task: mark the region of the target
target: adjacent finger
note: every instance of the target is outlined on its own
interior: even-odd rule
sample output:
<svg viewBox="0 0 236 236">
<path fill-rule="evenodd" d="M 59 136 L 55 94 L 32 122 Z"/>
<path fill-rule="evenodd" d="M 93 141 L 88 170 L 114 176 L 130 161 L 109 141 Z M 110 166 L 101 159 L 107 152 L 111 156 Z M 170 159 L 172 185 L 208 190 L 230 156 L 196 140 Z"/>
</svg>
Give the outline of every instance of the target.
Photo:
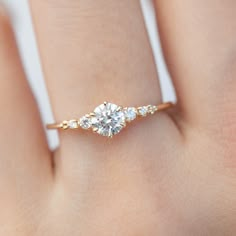
<svg viewBox="0 0 236 236">
<path fill-rule="evenodd" d="M 26 81 L 17 51 L 15 40 L 8 20 L 5 14 L 0 13 L 0 18 L 0 100 L 0 108 L 1 112 L 0 119 L 1 128 L 0 137 L 0 186 L 1 204 L 9 204 L 8 211 L 4 211 L 0 213 L 1 222 L 7 222 L 14 219 L 7 218 L 11 213 L 15 216 L 19 213 L 23 214 L 38 203 L 42 195 L 48 187 L 51 181 L 52 172 L 51 167 L 50 153 L 48 150 L 38 111 L 37 106 Z"/>
<path fill-rule="evenodd" d="M 236 87 L 235 72 L 235 55 L 236 19 L 235 15 L 236 1 L 195 0 L 176 1 L 155 0 L 156 4 L 156 9 L 162 42 L 168 66 L 174 81 L 180 106 L 184 119 L 191 123 L 198 124 L 205 124 L 209 127 L 219 127 L 223 119 L 228 121 L 232 114 L 232 110 L 235 105 L 236 97 L 235 91 Z"/>
</svg>

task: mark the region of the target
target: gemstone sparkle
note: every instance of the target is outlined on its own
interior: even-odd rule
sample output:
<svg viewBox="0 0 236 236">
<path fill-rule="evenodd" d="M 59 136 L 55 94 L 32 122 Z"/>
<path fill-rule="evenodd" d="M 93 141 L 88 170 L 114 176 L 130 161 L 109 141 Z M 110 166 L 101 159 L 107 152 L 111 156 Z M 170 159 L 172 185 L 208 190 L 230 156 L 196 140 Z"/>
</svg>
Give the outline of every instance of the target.
<svg viewBox="0 0 236 236">
<path fill-rule="evenodd" d="M 137 111 L 135 107 L 128 107 L 127 109 L 126 107 L 124 111 L 125 115 L 127 121 L 131 121 L 135 119 L 137 115 Z"/>
<path fill-rule="evenodd" d="M 83 116 L 82 119 L 81 117 L 79 122 L 81 127 L 81 128 L 85 129 L 89 129 L 91 126 L 91 118 L 87 115 Z"/>
<path fill-rule="evenodd" d="M 142 106 L 144 107 L 139 107 L 138 110 L 138 114 L 142 116 L 146 116 L 148 112 L 148 107 L 146 106 Z"/>
<path fill-rule="evenodd" d="M 79 126 L 78 121 L 76 120 L 72 120 L 68 121 L 68 128 L 73 129 L 77 129 Z"/>
<path fill-rule="evenodd" d="M 150 114 L 154 114 L 158 109 L 157 106 L 151 105 L 148 106 L 148 111 Z"/>
<path fill-rule="evenodd" d="M 104 102 L 104 103 L 95 108 L 94 113 L 92 120 L 91 125 L 94 131 L 101 135 L 109 137 L 111 137 L 116 134 L 117 134 L 122 130 L 125 125 L 125 116 L 124 112 L 121 107 L 115 104 Z"/>
</svg>

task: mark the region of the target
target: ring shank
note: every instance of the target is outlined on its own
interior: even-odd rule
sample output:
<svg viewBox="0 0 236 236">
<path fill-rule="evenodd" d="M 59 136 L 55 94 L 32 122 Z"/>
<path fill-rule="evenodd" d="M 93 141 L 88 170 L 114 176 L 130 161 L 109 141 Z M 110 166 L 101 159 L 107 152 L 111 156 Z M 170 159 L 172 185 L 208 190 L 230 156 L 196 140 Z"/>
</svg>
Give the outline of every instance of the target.
<svg viewBox="0 0 236 236">
<path fill-rule="evenodd" d="M 58 129 L 62 128 L 61 122 L 60 124 L 56 123 L 52 123 L 54 124 L 47 124 L 46 127 L 48 129 Z"/>
<path fill-rule="evenodd" d="M 166 103 L 162 103 L 158 105 L 156 105 L 156 110 L 157 112 L 165 110 L 170 108 L 174 106 L 174 103 L 172 102 L 164 102 Z M 46 128 L 49 129 L 63 129 L 64 125 L 63 126 L 63 122 L 59 123 L 55 123 L 46 125 Z"/>
<path fill-rule="evenodd" d="M 157 105 L 157 111 L 162 111 L 172 107 L 174 104 L 171 102 L 168 102 L 164 103 Z"/>
</svg>

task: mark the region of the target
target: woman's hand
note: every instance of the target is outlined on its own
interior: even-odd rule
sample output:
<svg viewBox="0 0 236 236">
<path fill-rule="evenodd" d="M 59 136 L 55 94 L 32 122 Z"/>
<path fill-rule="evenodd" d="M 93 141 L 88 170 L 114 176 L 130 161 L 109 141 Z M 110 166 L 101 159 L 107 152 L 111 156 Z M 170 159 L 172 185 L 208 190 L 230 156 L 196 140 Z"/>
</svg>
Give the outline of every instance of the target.
<svg viewBox="0 0 236 236">
<path fill-rule="evenodd" d="M 122 235 L 127 236 L 207 236 L 231 236 L 236 235 L 236 92 L 235 66 L 236 50 L 236 1 L 196 0 L 172 1 L 156 0 L 156 8 L 165 56 L 177 91 L 178 103 L 176 110 L 171 113 L 161 113 L 134 124 L 111 140 L 93 134 L 67 131 L 60 133 L 61 147 L 52 154 L 48 149 L 36 104 L 25 79 L 8 19 L 3 13 L 0 17 L 0 121 L 1 125 L 0 142 L 0 235 L 15 236 L 66 236 Z M 69 117 L 78 117 L 90 111 L 105 99 L 125 106 L 156 103 L 161 103 L 161 95 L 154 63 L 140 8 L 139 1 L 92 0 L 30 0 L 44 72 L 55 117 L 59 120 Z"/>
</svg>

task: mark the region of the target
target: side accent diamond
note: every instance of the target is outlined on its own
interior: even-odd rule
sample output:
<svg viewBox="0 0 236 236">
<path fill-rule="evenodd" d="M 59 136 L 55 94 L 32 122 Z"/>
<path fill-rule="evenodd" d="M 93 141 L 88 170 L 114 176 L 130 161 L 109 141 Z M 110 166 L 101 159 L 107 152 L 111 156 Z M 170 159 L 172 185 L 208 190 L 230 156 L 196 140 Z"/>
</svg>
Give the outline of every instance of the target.
<svg viewBox="0 0 236 236">
<path fill-rule="evenodd" d="M 136 119 L 137 115 L 137 111 L 135 107 L 127 107 L 129 108 L 125 108 L 124 111 L 125 116 L 126 120 L 130 122 L 131 121 L 135 119 Z"/>
<path fill-rule="evenodd" d="M 68 121 L 68 125 L 67 123 L 69 129 L 76 129 L 80 126 L 79 125 L 77 120 L 72 120 Z"/>
<path fill-rule="evenodd" d="M 81 118 L 80 119 L 79 123 L 81 128 L 85 129 L 89 129 L 91 126 L 91 117 L 88 115 L 86 115 Z"/>
<path fill-rule="evenodd" d="M 138 114 L 142 116 L 146 116 L 148 112 L 148 107 L 146 106 L 142 106 L 144 107 L 139 107 L 138 110 Z"/>
<path fill-rule="evenodd" d="M 157 106 L 151 105 L 148 106 L 148 111 L 150 114 L 154 114 L 158 109 L 157 110 Z"/>
</svg>

